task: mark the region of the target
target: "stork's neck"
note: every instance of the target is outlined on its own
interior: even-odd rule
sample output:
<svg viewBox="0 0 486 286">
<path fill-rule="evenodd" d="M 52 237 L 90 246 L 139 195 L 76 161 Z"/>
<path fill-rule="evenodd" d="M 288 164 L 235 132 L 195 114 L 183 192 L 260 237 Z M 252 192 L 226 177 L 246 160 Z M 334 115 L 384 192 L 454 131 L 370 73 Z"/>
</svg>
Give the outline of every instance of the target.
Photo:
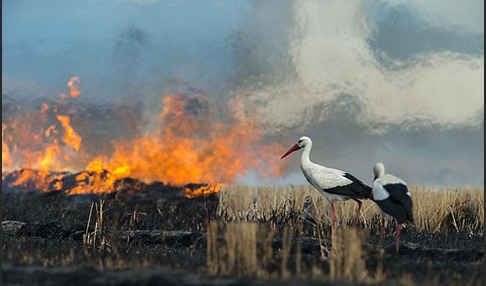
<svg viewBox="0 0 486 286">
<path fill-rule="evenodd" d="M 310 155 L 310 154 L 312 147 L 312 142 L 308 142 L 310 143 L 307 143 L 301 155 L 301 167 L 303 168 L 311 164 Z"/>
</svg>

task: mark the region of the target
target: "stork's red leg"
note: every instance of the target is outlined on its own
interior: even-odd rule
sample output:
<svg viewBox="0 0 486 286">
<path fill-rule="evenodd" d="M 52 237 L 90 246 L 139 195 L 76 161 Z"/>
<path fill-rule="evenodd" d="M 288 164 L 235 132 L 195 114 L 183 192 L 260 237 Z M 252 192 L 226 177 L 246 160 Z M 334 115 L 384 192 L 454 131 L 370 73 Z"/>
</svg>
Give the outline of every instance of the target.
<svg viewBox="0 0 486 286">
<path fill-rule="evenodd" d="M 381 229 L 380 240 L 379 244 L 381 248 L 383 245 L 385 230 L 385 219 L 383 216 L 381 222 L 383 223 L 381 224 L 382 228 Z"/>
<path fill-rule="evenodd" d="M 401 224 L 398 224 L 397 222 L 396 233 L 396 240 L 395 244 L 396 248 L 396 252 L 398 255 L 399 251 L 399 244 L 400 234 Z"/>
<path fill-rule="evenodd" d="M 355 224 L 358 224 L 360 215 L 361 205 L 362 207 L 362 202 L 360 200 L 354 199 L 358 204 L 357 215 L 356 214 Z"/>
<path fill-rule="evenodd" d="M 330 203 L 332 214 L 332 230 L 334 230 L 336 220 L 335 209 L 333 204 L 332 202 Z"/>
<path fill-rule="evenodd" d="M 331 205 L 332 213 L 332 221 L 334 225 L 336 221 L 336 219 L 334 204 L 333 203 L 329 204 Z"/>
</svg>

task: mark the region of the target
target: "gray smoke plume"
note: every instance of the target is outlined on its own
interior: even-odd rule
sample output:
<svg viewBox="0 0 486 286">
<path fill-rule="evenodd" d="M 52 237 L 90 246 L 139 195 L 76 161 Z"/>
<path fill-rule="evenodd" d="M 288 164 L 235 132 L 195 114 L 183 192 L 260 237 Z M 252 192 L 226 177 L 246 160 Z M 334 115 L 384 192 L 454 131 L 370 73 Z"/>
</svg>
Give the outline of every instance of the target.
<svg viewBox="0 0 486 286">
<path fill-rule="evenodd" d="M 285 58 L 270 62 L 265 66 L 274 68 L 274 73 L 259 72 L 267 77 L 271 74 L 271 80 L 265 79 L 261 85 L 247 84 L 241 87 L 249 89 L 247 100 L 258 108 L 270 134 L 288 135 L 295 140 L 301 135 L 308 135 L 315 140 L 313 158 L 324 165 L 351 171 L 370 183 L 372 163 L 383 160 L 390 171 L 415 184 L 450 185 L 483 185 L 484 59 L 483 1 L 468 1 L 459 6 L 449 2 L 433 1 L 425 3 L 418 1 L 299 1 L 283 3 L 274 0 L 271 6 L 260 5 L 258 14 L 282 15 L 287 21 L 280 20 L 269 23 L 266 18 L 253 17 L 245 33 L 258 35 L 260 39 L 270 39 L 247 55 L 252 59 L 256 56 L 271 59 L 275 50 Z M 284 52 L 264 44 L 279 43 L 288 49 Z M 276 34 L 272 23 L 278 23 L 280 33 Z M 287 71 L 284 79 L 277 73 L 281 70 Z M 292 21 L 287 20 L 291 9 Z"/>
</svg>

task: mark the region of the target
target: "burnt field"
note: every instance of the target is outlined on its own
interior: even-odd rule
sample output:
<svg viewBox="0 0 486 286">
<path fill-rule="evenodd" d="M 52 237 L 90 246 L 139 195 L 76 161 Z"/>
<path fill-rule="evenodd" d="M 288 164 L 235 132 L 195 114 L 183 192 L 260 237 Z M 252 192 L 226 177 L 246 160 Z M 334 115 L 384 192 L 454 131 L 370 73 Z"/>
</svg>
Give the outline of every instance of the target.
<svg viewBox="0 0 486 286">
<path fill-rule="evenodd" d="M 394 253 L 394 223 L 389 221 L 384 247 L 378 245 L 379 223 L 379 211 L 372 202 L 364 202 L 359 225 L 351 227 L 355 205 L 351 202 L 342 203 L 337 207 L 338 225 L 332 237 L 326 201 L 308 187 L 261 187 L 229 186 L 217 193 L 187 198 L 187 187 L 174 187 L 159 183 L 143 184 L 127 179 L 117 183 L 123 186 L 108 194 L 70 195 L 62 191 L 46 192 L 9 187 L 4 176 L 2 185 L 0 217 L 2 224 L 0 236 L 1 285 L 65 285 L 107 284 L 112 285 L 264 285 L 310 285 L 324 283 L 335 285 L 377 284 L 382 285 L 482 285 L 484 278 L 484 206 L 482 189 L 437 190 L 415 187 L 411 190 L 414 197 L 416 225 L 404 227 L 401 237 L 400 256 Z M 314 226 L 303 219 L 303 207 L 306 200 L 311 202 L 310 212 L 319 225 Z"/>
</svg>

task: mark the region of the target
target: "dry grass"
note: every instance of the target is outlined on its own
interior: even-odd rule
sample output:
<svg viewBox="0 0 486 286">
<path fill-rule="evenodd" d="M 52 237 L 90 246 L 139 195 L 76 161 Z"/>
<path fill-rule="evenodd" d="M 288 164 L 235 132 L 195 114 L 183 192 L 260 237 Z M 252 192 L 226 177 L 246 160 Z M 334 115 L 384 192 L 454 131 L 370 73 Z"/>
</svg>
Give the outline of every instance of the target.
<svg viewBox="0 0 486 286">
<path fill-rule="evenodd" d="M 104 211 L 104 201 L 100 200 L 99 202 L 93 202 L 90 207 L 89 215 L 88 220 L 86 227 L 85 233 L 83 236 L 83 243 L 85 246 L 97 248 L 103 250 L 110 246 L 107 239 L 106 230 L 103 223 Z M 90 231 L 91 225 L 92 220 L 94 220 L 94 227 L 93 231 Z M 94 208 L 95 214 L 93 211 Z"/>
<path fill-rule="evenodd" d="M 384 249 L 371 250 L 368 244 L 371 232 L 375 233 L 380 227 L 381 215 L 378 207 L 372 200 L 363 201 L 359 227 L 350 227 L 354 222 L 357 205 L 354 201 L 336 203 L 337 226 L 334 232 L 329 236 L 331 222 L 330 209 L 325 198 L 309 186 L 296 186 L 254 187 L 236 185 L 226 187 L 219 195 L 219 203 L 217 211 L 218 221 L 210 224 L 208 230 L 207 266 L 210 274 L 250 276 L 264 278 L 284 278 L 291 277 L 314 278 L 330 281 L 351 281 L 357 283 L 378 283 L 391 280 L 406 285 L 416 285 L 407 274 L 390 278 L 390 273 L 384 273 Z M 454 232 L 482 234 L 484 227 L 484 191 L 480 189 L 440 189 L 412 186 L 410 190 L 414 204 L 415 225 L 411 226 L 418 233 L 440 234 Z M 317 223 L 317 227 L 307 228 L 306 234 L 319 239 L 320 249 L 320 262 L 302 266 L 301 262 L 303 253 L 299 242 L 304 224 L 302 223 L 305 213 L 311 214 Z M 373 256 L 377 267 L 366 266 L 371 251 Z M 275 248 L 271 241 L 281 239 L 281 247 Z"/>
<path fill-rule="evenodd" d="M 303 230 L 289 226 L 284 228 L 280 235 L 276 233 L 270 225 L 266 224 L 243 222 L 235 222 L 227 223 L 214 221 L 209 224 L 207 235 L 207 262 L 205 272 L 212 275 L 255 277 L 265 279 L 283 279 L 295 277 L 308 278 L 331 281 L 349 281 L 361 283 L 376 283 L 385 280 L 381 264 L 371 274 L 366 265 L 366 245 L 369 231 L 355 228 L 338 227 L 332 237 L 332 243 L 333 247 L 329 249 L 328 256 L 319 263 L 303 266 L 302 259 L 303 254 L 300 239 Z M 275 241 L 280 241 L 280 244 L 274 245 Z"/>
<path fill-rule="evenodd" d="M 220 201 L 217 212 L 220 217 L 226 221 L 261 222 L 274 222 L 278 223 L 303 217 L 305 198 L 310 197 L 312 202 L 309 212 L 317 222 L 325 226 L 330 225 L 330 209 L 325 198 L 309 186 L 254 187 L 244 186 L 229 186 L 220 193 Z M 438 232 L 483 232 L 484 226 L 484 189 L 440 189 L 412 186 L 410 190 L 414 204 L 415 229 L 431 233 Z M 369 200 L 365 200 L 361 212 L 360 223 L 364 228 L 375 229 L 379 226 L 380 212 L 376 204 Z M 357 205 L 354 201 L 335 203 L 338 225 L 352 225 Z"/>
<path fill-rule="evenodd" d="M 366 255 L 363 250 L 363 245 L 366 241 L 367 237 L 367 233 L 364 231 L 359 231 L 354 228 L 348 228 L 338 227 L 332 237 L 332 244 L 333 246 L 330 252 L 329 259 L 329 264 L 330 268 L 329 275 L 332 280 L 349 280 L 355 282 L 363 282 L 367 281 L 371 282 L 371 277 L 366 267 L 364 257 Z"/>
<path fill-rule="evenodd" d="M 206 271 L 210 274 L 215 275 L 227 275 L 248 276 L 264 278 L 270 278 L 273 274 L 268 270 L 273 262 L 273 254 L 272 242 L 275 233 L 263 225 L 252 223 L 229 223 L 227 224 L 214 221 L 209 224 L 207 232 L 207 267 Z M 284 273 L 287 270 L 283 269 Z"/>
<path fill-rule="evenodd" d="M 414 212 L 415 224 L 418 230 L 429 232 L 445 232 L 449 231 L 466 232 L 483 231 L 484 227 L 484 189 L 428 189 L 416 186 L 411 188 L 411 191 L 414 204 Z"/>
</svg>

